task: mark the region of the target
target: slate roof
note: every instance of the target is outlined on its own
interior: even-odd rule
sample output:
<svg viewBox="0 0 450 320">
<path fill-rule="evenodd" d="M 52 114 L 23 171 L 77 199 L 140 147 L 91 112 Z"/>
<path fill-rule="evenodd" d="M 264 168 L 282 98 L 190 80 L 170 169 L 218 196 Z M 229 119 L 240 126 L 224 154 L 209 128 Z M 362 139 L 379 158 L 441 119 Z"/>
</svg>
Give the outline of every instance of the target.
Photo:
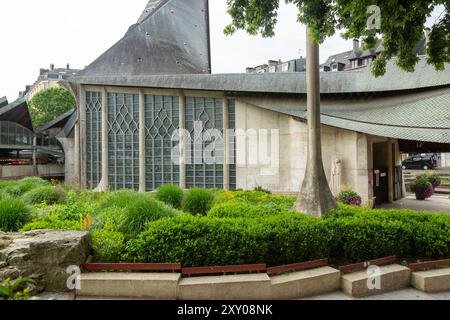
<svg viewBox="0 0 450 320">
<path fill-rule="evenodd" d="M 330 68 L 331 64 L 337 62 L 345 65 L 347 70 L 347 68 L 351 68 L 351 63 L 349 59 L 351 55 L 353 52 L 353 50 L 349 50 L 351 51 L 348 51 L 336 54 L 329 56 L 329 58 L 320 66 L 322 67 L 326 66 Z"/>
<path fill-rule="evenodd" d="M 35 128 L 35 132 L 40 133 L 53 128 L 63 128 L 66 124 L 70 118 L 75 113 L 76 109 L 71 109 L 60 116 L 49 122 L 43 126 L 36 129 Z"/>
<path fill-rule="evenodd" d="M 322 124 L 368 134 L 399 139 L 443 143 L 450 143 L 450 86 L 434 89 L 421 92 L 404 92 L 397 95 L 389 95 L 385 96 L 375 95 L 368 97 L 347 97 L 329 96 L 322 99 L 321 104 L 321 118 Z M 294 99 L 286 102 L 273 100 L 266 101 L 262 98 L 254 96 L 242 97 L 243 101 L 265 109 L 293 116 L 300 119 L 307 119 L 306 100 Z"/>
<path fill-rule="evenodd" d="M 306 73 L 245 73 L 240 74 L 186 75 L 151 75 L 129 76 L 88 76 L 71 78 L 70 82 L 83 84 L 157 88 L 235 92 L 285 93 L 290 94 L 306 94 Z M 321 93 L 326 94 L 342 94 L 372 92 L 384 92 L 419 89 L 440 86 L 450 85 L 450 64 L 446 64 L 446 71 L 437 71 L 422 58 L 416 66 L 413 74 L 401 70 L 395 65 L 395 61 L 389 61 L 385 76 L 375 78 L 367 67 L 356 71 L 328 72 L 321 73 Z"/>
<path fill-rule="evenodd" d="M 139 19 L 137 24 L 132 25 L 123 38 L 77 75 L 80 76 L 133 76 L 153 74 L 209 74 L 211 69 L 210 50 L 208 0 L 150 0 Z"/>
<path fill-rule="evenodd" d="M 0 108 L 4 106 L 8 105 L 8 101 L 6 97 L 0 97 Z"/>
<path fill-rule="evenodd" d="M 8 121 L 16 123 L 21 125 L 30 130 L 33 130 L 31 118 L 28 110 L 28 106 L 27 102 L 25 98 L 20 98 L 12 103 L 7 105 L 0 108 L 0 121 Z"/>
</svg>

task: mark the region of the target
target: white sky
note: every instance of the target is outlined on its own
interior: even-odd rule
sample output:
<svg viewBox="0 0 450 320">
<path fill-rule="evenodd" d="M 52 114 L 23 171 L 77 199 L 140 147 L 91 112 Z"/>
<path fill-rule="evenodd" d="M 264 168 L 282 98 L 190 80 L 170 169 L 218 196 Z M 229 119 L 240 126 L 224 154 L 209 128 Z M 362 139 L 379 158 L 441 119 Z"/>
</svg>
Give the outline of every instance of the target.
<svg viewBox="0 0 450 320">
<path fill-rule="evenodd" d="M 41 68 L 48 68 L 52 62 L 57 67 L 63 67 L 69 62 L 72 68 L 82 69 L 109 48 L 124 35 L 129 26 L 137 21 L 148 0 L 79 0 L 74 2 L 67 0 L 1 0 L 0 5 L 0 96 L 6 96 L 11 103 L 17 97 L 19 91 L 24 90 L 25 85 L 34 83 Z M 264 63 L 271 59 L 289 60 L 306 54 L 305 43 L 305 27 L 296 22 L 296 7 L 282 3 L 279 14 L 279 20 L 274 38 L 264 39 L 260 37 L 252 37 L 240 32 L 233 36 L 224 36 L 223 29 L 231 21 L 226 11 L 226 0 L 210 0 L 211 40 L 213 73 L 222 73 L 245 72 L 246 67 Z M 331 54 L 352 49 L 352 43 L 336 36 L 327 40 L 321 47 L 321 62 Z"/>
</svg>

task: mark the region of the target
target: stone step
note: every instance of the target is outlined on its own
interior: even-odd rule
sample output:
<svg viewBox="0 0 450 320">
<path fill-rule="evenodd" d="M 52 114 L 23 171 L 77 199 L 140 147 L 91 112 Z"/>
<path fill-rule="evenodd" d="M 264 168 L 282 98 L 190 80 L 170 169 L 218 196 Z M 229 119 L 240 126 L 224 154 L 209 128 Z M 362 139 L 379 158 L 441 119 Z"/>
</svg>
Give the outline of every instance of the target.
<svg viewBox="0 0 450 320">
<path fill-rule="evenodd" d="M 159 299 L 177 299 L 177 286 L 182 274 L 177 273 L 86 273 L 80 275 L 80 289 L 76 291 L 78 296 L 91 296 L 114 297 L 146 298 Z"/>
<path fill-rule="evenodd" d="M 450 268 L 440 268 L 442 269 L 437 269 L 422 271 L 413 272 L 411 278 L 411 285 L 417 289 L 428 293 L 432 293 L 446 291 L 450 290 Z"/>
<path fill-rule="evenodd" d="M 350 297 L 364 297 L 402 289 L 408 286 L 410 281 L 411 272 L 409 268 L 396 264 L 391 264 L 393 265 L 380 266 L 378 270 L 377 277 L 375 277 L 375 274 L 371 274 L 366 270 L 351 273 L 342 275 L 341 280 L 341 290 Z"/>
<path fill-rule="evenodd" d="M 276 300 L 289 299 L 298 299 L 333 292 L 339 290 L 340 286 L 340 280 L 341 274 L 339 270 L 327 266 L 323 267 L 300 271 L 282 275 L 271 276 L 272 299 Z"/>
<path fill-rule="evenodd" d="M 228 275 L 220 276 L 207 276 L 184 278 L 180 280 L 178 288 L 178 299 L 183 300 L 269 300 L 271 297 L 271 282 L 268 274 L 259 274 Z"/>
</svg>

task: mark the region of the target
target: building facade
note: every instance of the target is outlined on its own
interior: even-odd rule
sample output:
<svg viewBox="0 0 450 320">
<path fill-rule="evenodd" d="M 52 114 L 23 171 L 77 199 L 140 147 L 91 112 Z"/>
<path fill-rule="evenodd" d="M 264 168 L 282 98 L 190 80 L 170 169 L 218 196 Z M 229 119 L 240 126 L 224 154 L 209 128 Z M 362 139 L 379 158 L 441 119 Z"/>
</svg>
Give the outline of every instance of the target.
<svg viewBox="0 0 450 320">
<path fill-rule="evenodd" d="M 199 187 L 233 189 L 251 189 L 259 185 L 275 192 L 294 193 L 299 191 L 305 174 L 307 149 L 306 76 L 302 72 L 210 75 L 208 19 L 208 1 L 163 0 L 153 2 L 122 39 L 84 70 L 63 84 L 75 95 L 78 105 L 78 121 L 74 128 L 74 174 L 82 186 L 98 190 L 127 188 L 143 191 L 151 191 L 166 183 L 178 184 L 183 188 Z M 423 151 L 428 148 L 450 149 L 450 125 L 447 119 L 450 108 L 450 72 L 437 72 L 422 59 L 414 74 L 402 72 L 391 62 L 384 77 L 374 79 L 367 68 L 359 72 L 323 73 L 321 78 L 323 155 L 325 171 L 332 189 L 336 194 L 344 186 L 352 187 L 368 201 L 375 197 L 377 203 L 390 202 L 404 195 L 400 152 Z M 127 51 L 130 46 L 137 50 Z"/>
<path fill-rule="evenodd" d="M 73 76 L 77 74 L 80 70 L 75 69 L 71 69 L 69 64 L 64 68 L 55 68 L 55 64 L 51 64 L 49 69 L 41 68 L 38 78 L 34 84 L 26 87 L 24 92 L 19 93 L 19 95 L 25 97 L 29 102 L 35 94 L 43 90 L 56 87 L 60 87 L 59 81 L 66 80 Z"/>
</svg>

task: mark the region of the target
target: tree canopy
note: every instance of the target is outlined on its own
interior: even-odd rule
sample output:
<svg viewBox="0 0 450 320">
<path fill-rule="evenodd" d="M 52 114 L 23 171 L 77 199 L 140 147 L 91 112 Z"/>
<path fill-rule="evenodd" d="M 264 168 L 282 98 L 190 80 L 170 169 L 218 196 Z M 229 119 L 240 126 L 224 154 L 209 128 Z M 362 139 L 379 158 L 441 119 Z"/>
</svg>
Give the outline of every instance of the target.
<svg viewBox="0 0 450 320">
<path fill-rule="evenodd" d="M 53 120 L 59 116 L 72 109 L 75 108 L 76 104 L 75 100 L 71 94 L 66 89 L 58 87 L 43 90 L 34 95 L 29 104 L 29 110 L 33 125 L 36 128 L 40 127 Z"/>
<path fill-rule="evenodd" d="M 372 48 L 380 36 L 383 40 L 383 51 L 371 65 L 372 71 L 375 76 L 383 75 L 386 71 L 387 60 L 397 56 L 396 63 L 401 69 L 412 72 L 419 59 L 414 51 L 417 44 L 424 36 L 424 26 L 427 20 L 436 8 L 442 11 L 431 27 L 427 49 L 427 62 L 432 65 L 438 70 L 443 70 L 446 63 L 450 63 L 450 0 L 288 0 L 284 2 L 295 4 L 298 8 L 298 21 L 308 26 L 315 41 L 320 44 L 328 37 L 334 35 L 336 31 L 343 30 L 342 36 L 346 39 L 356 38 L 365 40 L 365 48 Z M 280 0 L 227 0 L 228 12 L 232 18 L 232 23 L 226 27 L 225 33 L 229 35 L 241 29 L 252 35 L 260 34 L 265 37 L 272 37 L 277 20 Z M 378 8 L 380 24 L 373 28 L 368 28 L 368 23 L 377 13 Z"/>
</svg>

